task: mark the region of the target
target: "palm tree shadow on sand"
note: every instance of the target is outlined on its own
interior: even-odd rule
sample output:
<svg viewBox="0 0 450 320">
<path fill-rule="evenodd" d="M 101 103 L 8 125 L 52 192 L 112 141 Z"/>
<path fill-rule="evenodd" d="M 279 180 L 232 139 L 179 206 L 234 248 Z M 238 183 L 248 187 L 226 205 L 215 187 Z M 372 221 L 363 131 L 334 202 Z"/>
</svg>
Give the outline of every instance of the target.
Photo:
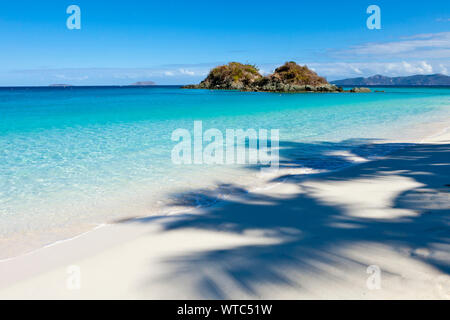
<svg viewBox="0 0 450 320">
<path fill-rule="evenodd" d="M 274 178 L 272 182 L 282 181 L 294 191 L 281 194 L 266 192 L 252 192 L 239 186 L 219 183 L 216 190 L 198 190 L 173 196 L 181 200 L 173 205 L 186 205 L 186 199 L 200 199 L 214 204 L 219 190 L 225 190 L 229 196 L 221 200 L 220 204 L 202 209 L 199 213 L 185 214 L 163 224 L 163 232 L 182 230 L 201 230 L 220 235 L 258 236 L 270 240 L 262 243 L 232 246 L 186 253 L 166 260 L 168 275 L 163 281 L 181 281 L 185 277 L 195 277 L 195 290 L 200 296 L 210 298 L 237 298 L 229 292 L 240 292 L 239 297 L 271 297 L 267 288 L 289 288 L 295 292 L 309 292 L 319 297 L 326 295 L 316 285 L 330 283 L 338 287 L 343 283 L 350 283 L 364 291 L 367 265 L 380 265 L 386 277 L 403 278 L 402 261 L 395 267 L 390 266 L 389 254 L 398 254 L 409 261 L 414 260 L 422 266 L 433 268 L 444 274 L 450 274 L 450 186 L 450 144 L 402 144 L 353 140 L 337 143 L 310 144 L 284 141 L 280 143 L 280 170 L 304 168 L 323 169 L 323 164 L 339 167 L 352 164 L 355 158 L 365 158 L 376 149 L 379 156 L 406 146 L 405 153 L 394 152 L 386 157 L 322 175 L 309 175 L 290 173 Z M 380 183 L 389 187 L 382 195 L 375 185 Z M 351 155 L 339 153 L 343 146 L 350 147 Z M 349 195 L 346 188 L 352 183 L 357 183 L 350 190 L 356 194 Z M 136 219 L 140 223 L 152 223 L 154 219 Z M 360 277 L 352 277 L 349 273 L 359 273 Z M 257 165 L 249 170 L 260 170 Z"/>
</svg>

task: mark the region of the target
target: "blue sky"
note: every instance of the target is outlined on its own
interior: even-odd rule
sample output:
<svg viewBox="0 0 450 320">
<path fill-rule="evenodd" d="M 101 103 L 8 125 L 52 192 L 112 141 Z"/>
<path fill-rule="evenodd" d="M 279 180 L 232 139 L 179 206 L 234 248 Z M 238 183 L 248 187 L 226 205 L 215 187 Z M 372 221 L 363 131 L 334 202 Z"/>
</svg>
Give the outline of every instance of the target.
<svg viewBox="0 0 450 320">
<path fill-rule="evenodd" d="M 53 83 L 66 83 L 79 85 L 110 84 L 128 84 L 138 81 L 152 80 L 160 84 L 181 84 L 197 82 L 202 79 L 211 67 L 231 61 L 247 62 L 258 65 L 263 73 L 269 73 L 278 65 L 291 60 L 306 64 L 330 80 L 348 77 L 367 76 L 379 73 L 391 76 L 450 72 L 450 0 L 419 1 L 374 1 L 316 1 L 214 1 L 157 1 L 129 0 L 125 1 L 79 0 L 29 1 L 2 1 L 0 8 L 0 86 L 17 85 L 47 85 Z M 367 6 L 377 4 L 381 9 L 381 30 L 369 30 L 366 26 Z M 81 8 L 81 30 L 70 30 L 66 27 L 67 7 L 74 4 Z"/>
</svg>

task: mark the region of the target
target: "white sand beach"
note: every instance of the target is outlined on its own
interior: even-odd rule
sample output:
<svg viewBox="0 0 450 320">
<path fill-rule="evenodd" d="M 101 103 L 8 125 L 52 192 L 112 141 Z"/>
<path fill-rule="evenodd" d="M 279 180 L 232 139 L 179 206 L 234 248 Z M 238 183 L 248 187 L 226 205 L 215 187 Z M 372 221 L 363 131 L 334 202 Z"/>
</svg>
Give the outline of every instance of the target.
<svg viewBox="0 0 450 320">
<path fill-rule="evenodd" d="M 101 227 L 75 238 L 14 258 L 0 262 L 0 299 L 247 299 L 450 299 L 450 132 L 441 129 L 439 134 L 417 143 L 412 143 L 385 157 L 334 172 L 306 177 L 295 175 L 295 168 L 286 168 L 279 173 L 285 176 L 276 178 L 265 188 L 235 193 L 214 206 L 194 209 L 185 213 L 170 216 L 132 219 Z M 380 270 L 378 286 L 371 286 L 369 270 Z M 76 287 L 70 285 L 79 271 Z"/>
</svg>

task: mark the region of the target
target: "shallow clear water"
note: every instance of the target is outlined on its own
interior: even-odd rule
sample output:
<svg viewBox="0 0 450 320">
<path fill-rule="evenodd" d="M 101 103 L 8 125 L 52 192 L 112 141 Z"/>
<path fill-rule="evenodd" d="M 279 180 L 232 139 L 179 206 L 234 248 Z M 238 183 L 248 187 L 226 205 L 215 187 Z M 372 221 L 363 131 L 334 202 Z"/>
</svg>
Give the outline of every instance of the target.
<svg viewBox="0 0 450 320">
<path fill-rule="evenodd" d="M 111 218 L 139 214 L 155 213 L 164 203 L 164 196 L 176 190 L 199 187 L 227 178 L 233 180 L 243 176 L 236 167 L 178 166 L 171 163 L 171 151 L 175 144 L 170 138 L 174 129 L 183 128 L 193 131 L 193 120 L 202 120 L 204 130 L 211 128 L 226 129 L 280 129 L 280 140 L 286 142 L 305 142 L 305 155 L 310 151 L 307 143 L 322 141 L 335 142 L 367 138 L 390 138 L 406 128 L 425 122 L 438 121 L 449 116 L 450 88 L 382 88 L 386 93 L 356 94 L 295 94 L 247 93 L 226 91 L 184 90 L 176 87 L 122 88 L 0 88 L 0 236 L 6 237 L 19 233 L 31 233 L 37 230 L 46 231 L 82 222 L 101 222 Z M 315 164 L 326 169 L 338 165 L 318 157 Z"/>
</svg>

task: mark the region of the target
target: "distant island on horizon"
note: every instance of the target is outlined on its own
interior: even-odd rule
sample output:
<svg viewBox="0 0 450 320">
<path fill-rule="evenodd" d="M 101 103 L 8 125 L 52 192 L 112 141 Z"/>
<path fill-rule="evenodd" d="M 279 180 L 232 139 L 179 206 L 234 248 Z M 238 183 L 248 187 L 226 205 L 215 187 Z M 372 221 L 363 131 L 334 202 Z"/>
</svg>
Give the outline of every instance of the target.
<svg viewBox="0 0 450 320">
<path fill-rule="evenodd" d="M 331 81 L 330 83 L 341 86 L 450 86 L 450 77 L 443 74 L 432 74 L 430 75 L 418 75 L 395 77 L 389 77 L 381 75 L 375 75 L 367 78 L 361 77 L 344 79 L 340 80 Z"/>
<path fill-rule="evenodd" d="M 140 81 L 136 82 L 130 85 L 131 86 L 151 86 L 156 85 L 156 83 L 152 81 Z"/>
</svg>

